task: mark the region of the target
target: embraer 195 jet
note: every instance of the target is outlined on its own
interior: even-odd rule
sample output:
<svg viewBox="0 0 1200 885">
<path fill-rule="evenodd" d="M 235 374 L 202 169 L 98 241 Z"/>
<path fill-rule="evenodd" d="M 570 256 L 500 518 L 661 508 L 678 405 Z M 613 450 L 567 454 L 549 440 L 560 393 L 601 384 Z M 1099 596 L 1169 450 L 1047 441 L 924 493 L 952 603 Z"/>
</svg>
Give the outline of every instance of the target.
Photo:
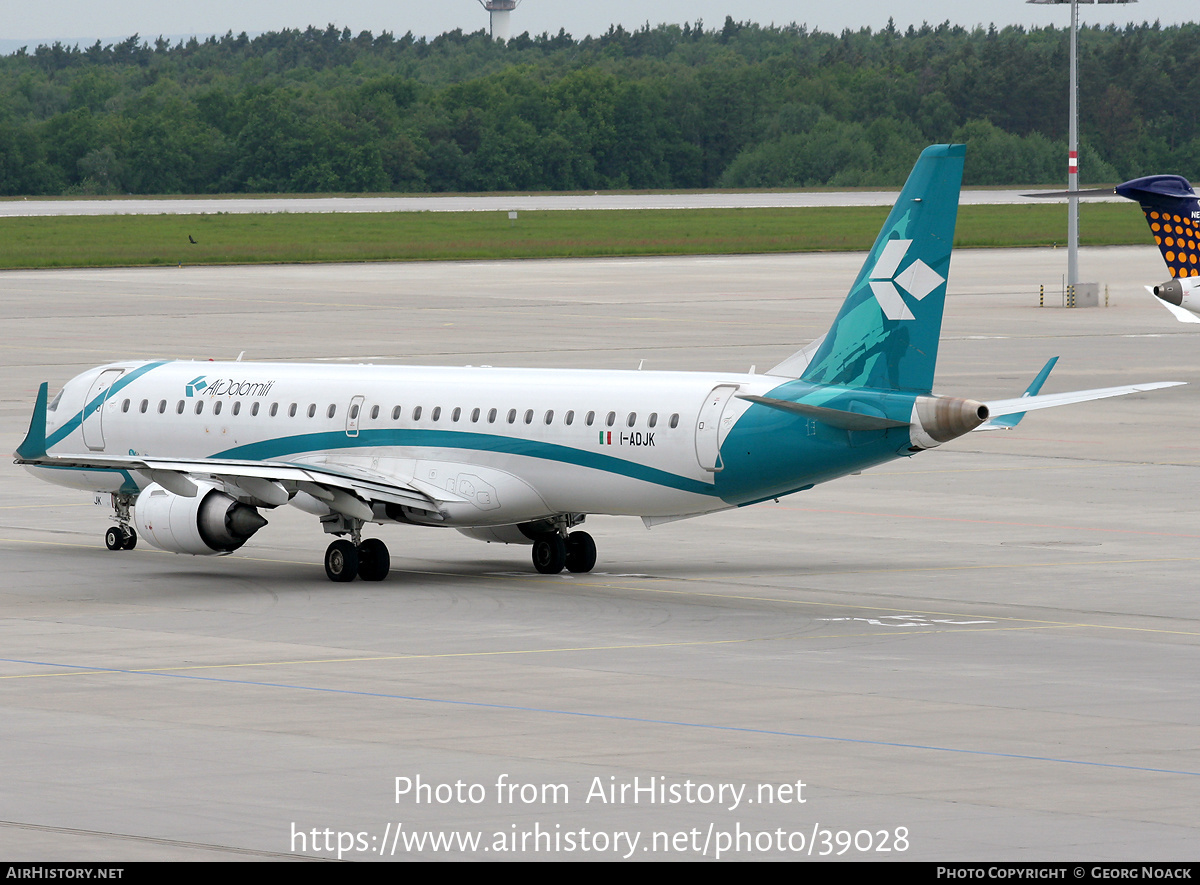
<svg viewBox="0 0 1200 885">
<path fill-rule="evenodd" d="M 588 572 L 597 560 L 594 540 L 578 527 L 589 514 L 635 515 L 649 526 L 769 500 L 937 446 L 974 430 L 1012 428 L 1030 410 L 1171 386 L 1175 381 L 1038 396 L 1055 360 L 1049 361 L 1022 398 L 987 403 L 931 394 L 965 153 L 963 145 L 937 145 L 923 151 L 828 333 L 764 374 L 145 361 L 107 364 L 73 378 L 51 402 L 43 383 L 15 461 L 46 481 L 111 495 L 115 523 L 105 534 L 109 550 L 131 550 L 139 535 L 166 551 L 201 555 L 233 553 L 268 522 L 261 513 L 288 503 L 314 515 L 333 540 L 325 554 L 325 570 L 332 581 L 382 580 L 389 572 L 390 555 L 382 540 L 361 537 L 367 523 L 452 527 L 475 539 L 530 545 L 537 572 Z"/>
</svg>

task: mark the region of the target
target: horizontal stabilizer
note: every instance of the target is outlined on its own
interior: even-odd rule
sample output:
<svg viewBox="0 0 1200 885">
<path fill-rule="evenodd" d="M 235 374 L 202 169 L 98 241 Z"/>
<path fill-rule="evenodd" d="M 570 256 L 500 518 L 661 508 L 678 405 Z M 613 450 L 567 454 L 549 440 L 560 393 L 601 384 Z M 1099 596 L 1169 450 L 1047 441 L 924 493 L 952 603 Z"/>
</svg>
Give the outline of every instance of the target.
<svg viewBox="0 0 1200 885">
<path fill-rule="evenodd" d="M 1187 382 L 1158 382 L 1031 396 L 1024 396 L 1012 399 L 992 401 L 986 404 L 993 418 L 1026 413 L 1025 412 L 1082 402 L 1183 385 Z M 978 430 L 1007 429 L 1005 425 L 990 422 L 977 428 Z"/>
<path fill-rule="evenodd" d="M 831 426 L 851 431 L 883 430 L 910 426 L 910 422 L 898 421 L 879 416 L 815 406 L 802 403 L 752 395 L 738 394 L 737 398 L 753 402 L 783 411 L 814 419 Z"/>
<path fill-rule="evenodd" d="M 1073 196 L 1083 197 L 1098 196 L 1115 196 L 1118 194 L 1113 186 L 1085 190 L 1041 192 L 1023 194 L 1020 196 L 1031 198 L 1044 198 L 1048 199 L 1059 198 L 1065 198 Z"/>
</svg>

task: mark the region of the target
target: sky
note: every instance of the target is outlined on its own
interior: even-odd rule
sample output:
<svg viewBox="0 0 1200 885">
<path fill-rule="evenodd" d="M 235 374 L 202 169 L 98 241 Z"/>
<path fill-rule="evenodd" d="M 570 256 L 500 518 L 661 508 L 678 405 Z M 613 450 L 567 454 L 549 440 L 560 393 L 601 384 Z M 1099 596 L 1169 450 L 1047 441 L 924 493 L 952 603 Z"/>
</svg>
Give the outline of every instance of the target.
<svg viewBox="0 0 1200 885">
<path fill-rule="evenodd" d="M 356 33 L 364 31 L 433 36 L 458 27 L 471 32 L 488 26 L 488 15 L 476 0 L 340 0 L 335 4 L 311 0 L 211 0 L 201 3 L 164 3 L 160 0 L 46 0 L 42 3 L 19 3 L 7 0 L 0 23 L 0 51 L 57 40 L 85 45 L 122 39 L 136 33 L 145 38 L 219 34 L 229 31 L 254 33 L 332 23 Z M 720 27 L 726 16 L 762 24 L 806 23 L 810 28 L 839 33 L 846 28 L 883 27 L 891 15 L 899 27 L 946 21 L 969 27 L 979 24 L 1067 25 L 1070 7 L 1031 5 L 1019 0 L 996 0 L 990 4 L 965 3 L 960 0 L 858 0 L 836 3 L 807 0 L 623 0 L 523 0 L 511 17 L 512 33 L 557 33 L 561 27 L 576 38 L 604 33 L 614 22 L 632 30 L 645 24 L 703 22 L 706 28 Z M 1200 7 L 1195 0 L 1142 0 L 1132 4 L 1079 5 L 1081 22 L 1096 24 L 1160 21 L 1165 25 L 1200 20 Z"/>
</svg>

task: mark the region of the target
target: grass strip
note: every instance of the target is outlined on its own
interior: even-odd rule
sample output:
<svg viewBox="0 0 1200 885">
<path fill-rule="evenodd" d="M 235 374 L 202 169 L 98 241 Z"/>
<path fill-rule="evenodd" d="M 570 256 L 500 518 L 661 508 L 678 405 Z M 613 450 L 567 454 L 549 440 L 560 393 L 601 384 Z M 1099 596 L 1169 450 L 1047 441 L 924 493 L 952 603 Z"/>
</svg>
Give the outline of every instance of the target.
<svg viewBox="0 0 1200 885">
<path fill-rule="evenodd" d="M 867 250 L 889 212 L 882 207 L 786 209 L 527 211 L 511 222 L 506 212 L 318 213 L 84 216 L 0 218 L 0 269 L 225 264 L 493 259 L 790 252 Z M 1065 243 L 1066 205 L 961 206 L 955 245 L 962 248 L 1039 246 Z M 1082 245 L 1122 245 L 1151 243 L 1141 212 L 1131 205 L 1101 203 L 1081 206 L 1080 240 Z"/>
</svg>

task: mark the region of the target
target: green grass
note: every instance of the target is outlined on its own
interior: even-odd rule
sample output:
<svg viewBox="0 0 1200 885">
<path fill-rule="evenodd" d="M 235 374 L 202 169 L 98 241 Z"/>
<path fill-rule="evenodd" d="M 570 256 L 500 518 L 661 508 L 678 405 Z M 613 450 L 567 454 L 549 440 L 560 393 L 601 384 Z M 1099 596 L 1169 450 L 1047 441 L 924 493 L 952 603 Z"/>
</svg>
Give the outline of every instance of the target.
<svg viewBox="0 0 1200 885">
<path fill-rule="evenodd" d="M 809 209 L 545 211 L 522 212 L 514 222 L 504 212 L 105 216 L 0 219 L 0 268 L 24 268 L 481 259 L 864 250 L 869 247 L 887 215 L 887 208 L 821 208 Z M 962 247 L 1007 247 L 1049 245 L 1066 241 L 1066 211 L 1063 205 L 967 206 L 960 210 L 956 245 Z M 1151 240 L 1139 210 L 1126 204 L 1094 204 L 1081 207 L 1081 243 L 1085 245 L 1145 244 Z"/>
</svg>

